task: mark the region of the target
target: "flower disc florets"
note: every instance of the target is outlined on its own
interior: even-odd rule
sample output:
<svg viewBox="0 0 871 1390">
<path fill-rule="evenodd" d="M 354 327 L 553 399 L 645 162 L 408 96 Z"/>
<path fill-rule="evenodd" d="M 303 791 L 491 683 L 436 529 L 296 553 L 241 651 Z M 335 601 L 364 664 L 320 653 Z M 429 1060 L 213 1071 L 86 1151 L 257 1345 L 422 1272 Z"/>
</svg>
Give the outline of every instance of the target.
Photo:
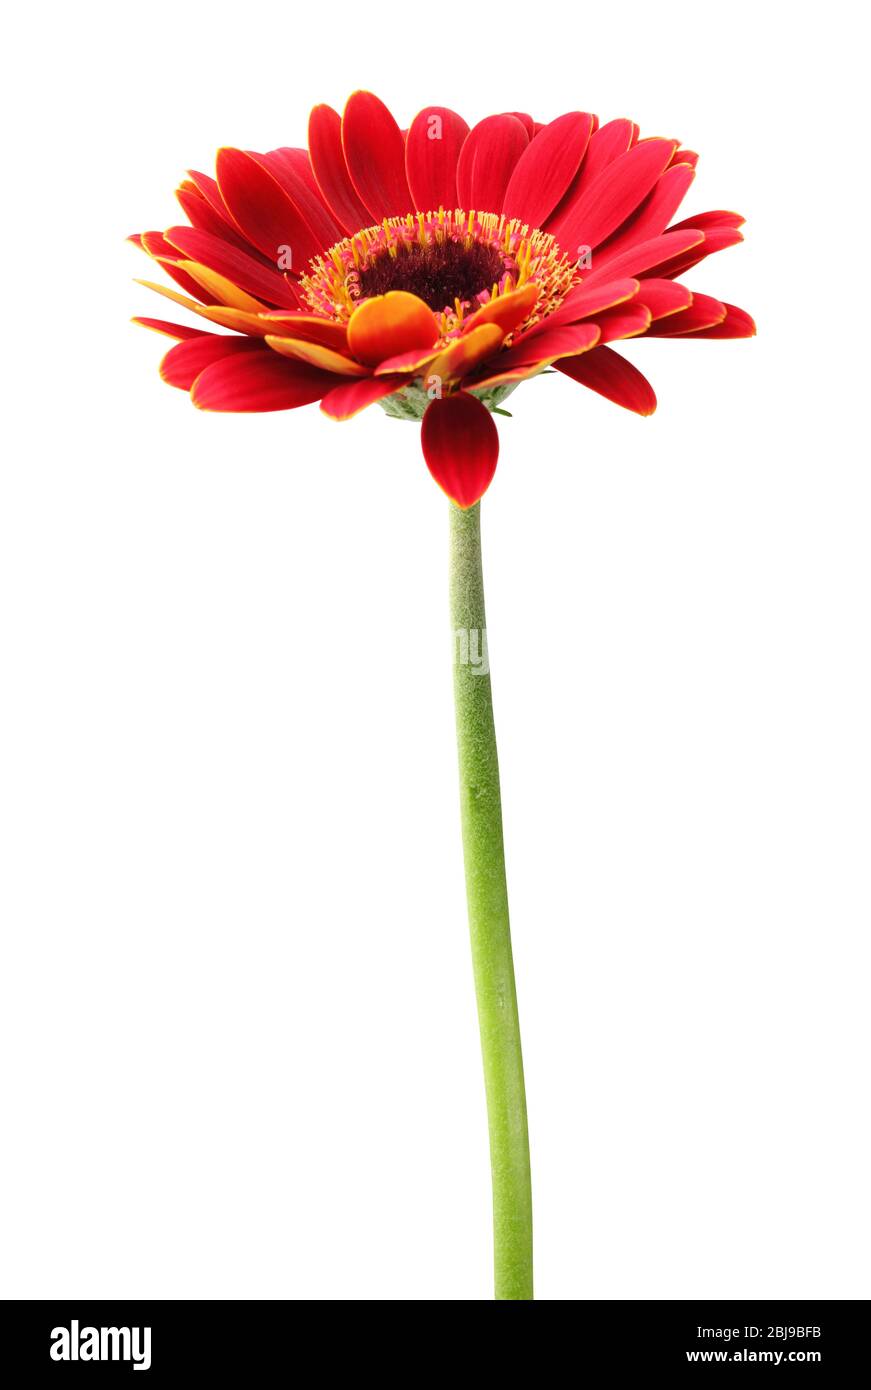
<svg viewBox="0 0 871 1390">
<path fill-rule="evenodd" d="M 395 290 L 407 291 L 421 298 L 435 313 L 445 342 L 459 332 L 466 317 L 488 302 L 532 282 L 539 287 L 538 299 L 518 333 L 555 310 L 577 279 L 577 267 L 568 260 L 551 235 L 499 214 L 440 210 L 436 212 L 411 214 L 360 230 L 312 261 L 309 273 L 301 277 L 300 288 L 313 312 L 346 323 L 360 300 Z"/>
</svg>

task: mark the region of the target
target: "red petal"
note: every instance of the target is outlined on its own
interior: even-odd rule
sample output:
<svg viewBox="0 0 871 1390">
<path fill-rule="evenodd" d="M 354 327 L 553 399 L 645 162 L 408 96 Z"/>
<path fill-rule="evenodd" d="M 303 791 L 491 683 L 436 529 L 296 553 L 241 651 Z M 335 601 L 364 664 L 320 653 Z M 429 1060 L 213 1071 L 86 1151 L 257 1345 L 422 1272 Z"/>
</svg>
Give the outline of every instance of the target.
<svg viewBox="0 0 871 1390">
<path fill-rule="evenodd" d="M 254 158 L 242 150 L 225 148 L 219 151 L 217 158 L 217 174 L 220 191 L 237 226 L 250 241 L 276 266 L 283 247 L 290 247 L 293 269 L 298 273 L 314 255 L 323 249 L 300 213 L 276 179 Z"/>
<path fill-rule="evenodd" d="M 630 363 L 610 348 L 601 347 L 583 356 L 570 358 L 556 363 L 557 368 L 566 375 L 627 409 L 644 416 L 652 414 L 656 407 L 655 393 L 646 378 Z"/>
<path fill-rule="evenodd" d="M 654 321 L 689 307 L 692 301 L 692 292 L 684 285 L 670 280 L 645 278 L 640 283 L 638 302 L 643 303 L 650 311 Z"/>
<path fill-rule="evenodd" d="M 693 168 L 697 167 L 699 156 L 695 151 L 687 149 L 678 148 L 672 158 L 672 164 L 685 163 L 690 164 Z"/>
<path fill-rule="evenodd" d="M 699 230 L 703 240 L 694 248 L 686 251 L 650 268 L 656 275 L 665 278 L 672 278 L 692 268 L 710 255 L 722 249 L 726 249 L 743 241 L 742 233 L 732 226 L 714 226 L 707 230 Z M 689 235 L 689 228 L 686 233 L 677 233 Z"/>
<path fill-rule="evenodd" d="M 638 276 L 647 271 L 655 271 L 659 275 L 658 267 L 664 262 L 702 244 L 704 233 L 691 229 L 669 232 L 633 246 L 615 258 L 600 270 L 595 267 L 583 282 L 584 289 L 602 282 L 628 276 Z"/>
<path fill-rule="evenodd" d="M 560 203 L 549 220 L 546 229 L 559 239 L 559 230 L 568 214 L 596 177 L 615 159 L 628 151 L 631 146 L 634 127 L 630 120 L 618 119 L 607 123 L 594 131 L 589 143 L 586 154 L 578 172 Z"/>
<path fill-rule="evenodd" d="M 702 329 L 708 329 L 720 324 L 725 319 L 726 309 L 723 303 L 705 294 L 693 292 L 692 302 L 688 307 L 659 321 L 650 331 L 649 336 L 668 337 L 693 334 Z"/>
<path fill-rule="evenodd" d="M 514 115 L 488 116 L 472 129 L 461 150 L 457 168 L 457 183 L 459 206 L 468 212 L 474 210 L 486 213 L 501 213 L 504 195 L 515 166 L 529 143 L 527 133 L 523 125 Z"/>
<path fill-rule="evenodd" d="M 730 227 L 737 228 L 743 225 L 746 219 L 741 215 L 734 212 L 723 210 L 716 210 L 698 214 L 673 225 L 669 230 L 680 230 L 691 227 L 706 230 L 715 227 Z"/>
<path fill-rule="evenodd" d="M 323 251 L 342 239 L 342 230 L 325 204 L 312 172 L 307 151 L 290 147 L 283 147 L 262 155 L 250 152 L 273 176 L 288 195 Z"/>
<path fill-rule="evenodd" d="M 506 113 L 515 117 L 524 126 L 529 140 L 533 139 L 536 132 L 536 123 L 529 113 L 515 111 Z"/>
<path fill-rule="evenodd" d="M 640 143 L 612 162 L 583 191 L 566 215 L 555 234 L 560 244 L 569 255 L 581 254 L 576 248 L 599 246 L 644 200 L 669 163 L 676 143 L 670 140 L 652 139 Z"/>
<path fill-rule="evenodd" d="M 627 224 L 613 235 L 604 246 L 600 247 L 594 260 L 596 269 L 600 269 L 619 254 L 635 244 L 650 239 L 663 233 L 680 205 L 694 177 L 694 171 L 688 164 L 679 164 L 667 169 L 659 179 L 652 191 Z"/>
<path fill-rule="evenodd" d="M 633 278 L 625 278 L 589 287 L 583 284 L 570 291 L 562 303 L 553 313 L 542 319 L 524 334 L 524 338 L 567 323 L 577 323 L 600 312 L 633 299 L 639 294 L 641 282 Z"/>
<path fill-rule="evenodd" d="M 597 129 L 591 138 L 586 156 L 581 172 L 581 181 L 578 191 L 581 191 L 611 163 L 629 150 L 633 142 L 634 124 L 625 118 L 620 118 L 608 122 Z"/>
<path fill-rule="evenodd" d="M 185 340 L 202 336 L 202 329 L 181 325 L 158 319 L 136 316 L 131 321 L 154 331 L 179 340 Z"/>
<path fill-rule="evenodd" d="M 296 294 L 282 274 L 276 269 L 270 269 L 245 252 L 238 249 L 214 234 L 191 227 L 180 226 L 168 229 L 166 239 L 186 257 L 202 264 L 230 280 L 244 290 L 267 303 L 294 309 L 298 302 Z"/>
<path fill-rule="evenodd" d="M 726 313 L 725 318 L 717 324 L 693 333 L 692 338 L 717 339 L 748 338 L 756 335 L 756 325 L 750 315 L 738 307 L 724 302 Z"/>
<path fill-rule="evenodd" d="M 527 147 L 520 157 L 511 176 L 504 197 L 502 210 L 508 218 L 517 218 L 535 228 L 540 227 L 562 198 L 580 166 L 591 136 L 593 119 L 589 113 L 571 112 L 557 118 L 544 128 Z"/>
<path fill-rule="evenodd" d="M 283 359 L 267 348 L 263 352 L 226 358 L 209 366 L 197 377 L 191 389 L 192 401 L 200 409 L 228 412 L 265 412 L 295 408 L 320 399 L 336 384 L 336 377 L 310 365 Z"/>
<path fill-rule="evenodd" d="M 176 196 L 192 227 L 213 235 L 251 256 L 259 255 L 251 245 L 241 237 L 225 218 L 215 210 L 211 203 L 198 193 L 192 192 L 182 187 L 176 190 Z"/>
<path fill-rule="evenodd" d="M 351 183 L 342 148 L 341 119 L 337 112 L 327 105 L 318 105 L 313 108 L 309 119 L 308 136 L 311 162 L 315 178 L 325 201 L 345 231 L 352 233 L 370 224 L 372 218 Z"/>
<path fill-rule="evenodd" d="M 263 355 L 263 348 L 259 339 L 233 336 L 226 336 L 204 333 L 177 344 L 167 352 L 160 364 L 160 373 L 165 383 L 188 391 L 200 373 L 213 363 L 246 352 L 256 352 Z"/>
<path fill-rule="evenodd" d="M 153 259 L 158 261 L 166 272 L 181 289 L 201 303 L 210 303 L 210 297 L 192 277 L 173 263 L 181 258 L 176 249 L 171 246 L 160 232 L 146 232 L 141 234 L 136 244 Z"/>
<path fill-rule="evenodd" d="M 446 107 L 432 106 L 420 111 L 410 126 L 405 147 L 406 173 L 415 208 L 424 211 L 450 210 L 456 208 L 458 200 L 456 180 L 457 163 L 462 146 L 469 132 L 468 124 L 456 113 Z"/>
<path fill-rule="evenodd" d="M 498 458 L 498 433 L 491 415 L 480 401 L 464 391 L 454 395 L 432 400 L 422 420 L 421 443 L 426 463 L 433 477 L 450 499 L 463 509 L 469 508 L 481 498 L 494 476 Z"/>
<path fill-rule="evenodd" d="M 477 389 L 509 381 L 519 381 L 535 375 L 543 368 L 553 363 L 561 356 L 565 358 L 586 352 L 593 348 L 599 340 L 600 330 L 596 322 L 561 327 L 534 337 L 526 335 L 507 351 L 498 353 L 462 383 L 468 389 Z"/>
<path fill-rule="evenodd" d="M 584 323 L 547 328 L 539 334 L 527 334 L 513 346 L 493 359 L 490 364 L 494 373 L 548 363 L 564 356 L 587 351 L 598 341 L 599 329 L 595 324 Z"/>
<path fill-rule="evenodd" d="M 597 316 L 596 321 L 601 333 L 599 343 L 603 344 L 614 341 L 634 337 L 644 333 L 650 328 L 652 317 L 649 309 L 642 304 L 629 304 Z"/>
<path fill-rule="evenodd" d="M 188 173 L 191 180 L 206 201 L 215 212 L 236 235 L 231 216 L 222 197 L 216 180 L 210 176 L 190 169 Z"/>
<path fill-rule="evenodd" d="M 414 209 L 405 174 L 405 153 L 403 136 L 390 111 L 374 94 L 359 90 L 349 98 L 342 117 L 341 134 L 344 157 L 354 188 L 370 213 L 372 222 L 380 222 L 384 217 L 403 216 Z"/>
<path fill-rule="evenodd" d="M 401 387 L 407 384 L 407 378 L 399 377 L 380 377 L 361 380 L 336 386 L 323 397 L 320 409 L 327 415 L 336 420 L 346 420 L 352 417 L 373 403 L 391 394 Z"/>
</svg>

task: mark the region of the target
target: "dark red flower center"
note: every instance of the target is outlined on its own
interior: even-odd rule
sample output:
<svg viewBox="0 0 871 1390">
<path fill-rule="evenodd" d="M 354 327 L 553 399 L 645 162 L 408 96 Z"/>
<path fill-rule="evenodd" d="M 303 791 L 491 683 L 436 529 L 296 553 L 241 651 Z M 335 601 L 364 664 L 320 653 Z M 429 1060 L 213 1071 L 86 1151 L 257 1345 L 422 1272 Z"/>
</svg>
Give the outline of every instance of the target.
<svg viewBox="0 0 871 1390">
<path fill-rule="evenodd" d="M 480 292 L 492 290 L 505 272 L 504 258 L 496 247 L 473 241 L 468 245 L 457 241 L 447 240 L 439 243 L 400 245 L 381 252 L 360 273 L 361 296 L 367 298 L 385 294 L 389 291 L 405 291 L 414 294 L 436 312 L 451 308 L 456 301 L 471 303 Z"/>
</svg>

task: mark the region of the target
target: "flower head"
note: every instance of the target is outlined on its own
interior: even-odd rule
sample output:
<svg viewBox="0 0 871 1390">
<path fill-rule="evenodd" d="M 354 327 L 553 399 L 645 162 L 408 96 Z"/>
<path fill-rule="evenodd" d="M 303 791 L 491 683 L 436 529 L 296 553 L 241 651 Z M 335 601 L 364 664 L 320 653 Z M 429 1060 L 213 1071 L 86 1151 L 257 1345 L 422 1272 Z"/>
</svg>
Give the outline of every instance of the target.
<svg viewBox="0 0 871 1390">
<path fill-rule="evenodd" d="M 607 344 L 629 337 L 719 338 L 752 336 L 755 325 L 744 311 L 679 284 L 677 277 L 710 254 L 740 241 L 741 216 L 722 211 L 671 222 L 693 178 L 697 156 L 672 139 L 639 138 L 638 127 L 624 119 L 600 125 L 594 115 L 572 111 L 543 126 L 521 112 L 489 116 L 472 128 L 446 107 L 426 107 L 403 133 L 382 101 L 368 92 L 356 92 L 341 117 L 328 106 L 316 107 L 310 116 L 308 149 L 280 148 L 263 155 L 230 148 L 219 150 L 215 178 L 193 171 L 176 192 L 189 223 L 131 238 L 169 274 L 177 289 L 143 282 L 226 333 L 144 318 L 136 321 L 178 340 L 160 364 L 164 380 L 187 391 L 202 410 L 279 411 L 319 401 L 325 415 L 344 421 L 376 401 L 392 416 L 422 421 L 422 449 L 431 474 L 461 508 L 475 504 L 492 480 L 499 454 L 492 412 L 521 381 L 551 367 L 639 415 L 655 410 L 655 393 L 640 372 Z"/>
</svg>

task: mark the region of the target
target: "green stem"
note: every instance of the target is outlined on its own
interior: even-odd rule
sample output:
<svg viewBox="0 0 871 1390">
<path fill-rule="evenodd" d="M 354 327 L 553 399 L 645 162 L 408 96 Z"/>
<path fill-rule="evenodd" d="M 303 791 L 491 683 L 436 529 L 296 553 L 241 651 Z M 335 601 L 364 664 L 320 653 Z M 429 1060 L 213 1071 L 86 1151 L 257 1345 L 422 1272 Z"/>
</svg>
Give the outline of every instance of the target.
<svg viewBox="0 0 871 1390">
<path fill-rule="evenodd" d="M 488 662 L 480 534 L 480 503 L 465 511 L 450 505 L 451 560 L 450 597 L 455 649 L 454 681 L 464 855 L 470 934 L 488 1113 L 493 1195 L 495 1291 L 496 1300 L 529 1300 L 533 1298 L 531 1183 L 524 1080 L 508 911 L 498 764 Z"/>
</svg>

